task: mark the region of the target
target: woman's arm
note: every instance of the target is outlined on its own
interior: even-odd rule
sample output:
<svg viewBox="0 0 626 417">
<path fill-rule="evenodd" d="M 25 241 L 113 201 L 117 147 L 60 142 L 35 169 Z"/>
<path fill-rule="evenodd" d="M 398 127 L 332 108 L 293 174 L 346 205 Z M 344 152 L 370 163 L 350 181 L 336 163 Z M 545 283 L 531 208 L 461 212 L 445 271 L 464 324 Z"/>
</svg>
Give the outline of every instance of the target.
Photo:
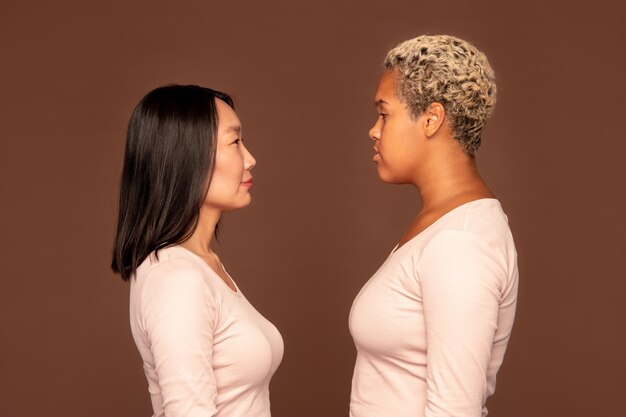
<svg viewBox="0 0 626 417">
<path fill-rule="evenodd" d="M 200 269 L 188 260 L 182 259 L 174 259 L 163 262 L 155 267 L 146 278 L 142 294 L 141 305 L 144 324 L 150 343 L 162 396 L 164 409 L 166 417 L 209 417 L 216 413 L 215 399 L 217 390 L 212 366 L 213 338 L 217 313 L 217 305 L 214 294 Z"/>
<path fill-rule="evenodd" d="M 424 249 L 419 261 L 418 274 L 422 292 L 427 342 L 427 402 L 425 416 L 430 417 L 441 416 L 480 417 L 487 394 L 487 375 L 495 333 L 497 328 L 499 307 L 503 285 L 506 280 L 506 274 L 500 254 L 486 241 L 474 233 L 460 230 L 443 230 L 432 238 Z"/>
</svg>

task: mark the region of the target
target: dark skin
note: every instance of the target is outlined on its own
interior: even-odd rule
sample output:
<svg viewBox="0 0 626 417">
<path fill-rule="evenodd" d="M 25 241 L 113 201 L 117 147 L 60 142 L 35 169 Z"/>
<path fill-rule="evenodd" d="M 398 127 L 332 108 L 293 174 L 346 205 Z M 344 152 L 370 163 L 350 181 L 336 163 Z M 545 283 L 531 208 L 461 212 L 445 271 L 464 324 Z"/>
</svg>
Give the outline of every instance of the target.
<svg viewBox="0 0 626 417">
<path fill-rule="evenodd" d="M 383 75 L 376 93 L 375 102 L 378 112 L 378 119 L 368 134 L 374 140 L 375 160 L 379 177 L 387 183 L 414 185 L 421 197 L 422 208 L 399 240 L 399 247 L 420 233 L 442 216 L 460 205 L 482 198 L 496 198 L 479 174 L 474 157 L 466 153 L 458 141 L 454 137 L 443 105 L 437 102 L 433 103 L 417 118 L 413 118 L 406 104 L 397 94 L 396 75 L 388 70 Z"/>
</svg>

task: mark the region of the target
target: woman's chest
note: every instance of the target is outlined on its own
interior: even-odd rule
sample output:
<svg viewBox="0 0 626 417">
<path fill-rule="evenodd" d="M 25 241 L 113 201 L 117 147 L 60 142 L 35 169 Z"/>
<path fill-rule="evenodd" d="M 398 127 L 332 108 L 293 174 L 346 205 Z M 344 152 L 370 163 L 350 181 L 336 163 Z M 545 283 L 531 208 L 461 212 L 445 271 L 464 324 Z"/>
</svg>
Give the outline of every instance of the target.
<svg viewBox="0 0 626 417">
<path fill-rule="evenodd" d="M 273 324 L 266 319 L 240 294 L 223 300 L 221 304 L 219 318 L 214 332 L 213 349 L 213 366 L 217 377 L 226 383 L 260 383 L 275 371 L 283 356 L 283 342 L 279 332 Z"/>
<path fill-rule="evenodd" d="M 350 314 L 350 330 L 357 347 L 362 350 L 387 354 L 409 350 L 425 348 L 425 335 L 423 311 L 420 288 L 418 278 L 411 263 L 389 259 L 364 286 L 355 299 Z"/>
</svg>

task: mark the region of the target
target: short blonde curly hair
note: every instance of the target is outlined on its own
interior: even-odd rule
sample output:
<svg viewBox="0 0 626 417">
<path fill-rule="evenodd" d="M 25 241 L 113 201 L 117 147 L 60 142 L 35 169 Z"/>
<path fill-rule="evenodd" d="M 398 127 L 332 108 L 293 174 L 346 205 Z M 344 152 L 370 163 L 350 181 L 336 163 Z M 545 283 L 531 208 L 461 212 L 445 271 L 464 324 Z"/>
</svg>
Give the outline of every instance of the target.
<svg viewBox="0 0 626 417">
<path fill-rule="evenodd" d="M 472 156 L 481 144 L 481 133 L 495 105 L 496 99 L 495 75 L 485 55 L 470 43 L 450 35 L 423 35 L 401 43 L 389 52 L 384 62 L 384 67 L 395 74 L 398 85 L 399 96 L 407 105 L 413 118 L 419 117 L 433 101 L 442 104 L 449 118 L 454 138 L 460 142 L 464 150 Z"/>
</svg>

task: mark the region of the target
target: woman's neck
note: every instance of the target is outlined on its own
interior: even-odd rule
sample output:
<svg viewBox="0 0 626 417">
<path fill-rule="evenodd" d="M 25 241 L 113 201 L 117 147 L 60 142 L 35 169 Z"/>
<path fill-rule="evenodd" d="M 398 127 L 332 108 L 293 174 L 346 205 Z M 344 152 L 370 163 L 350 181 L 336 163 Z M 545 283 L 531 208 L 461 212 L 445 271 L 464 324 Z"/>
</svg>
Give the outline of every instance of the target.
<svg viewBox="0 0 626 417">
<path fill-rule="evenodd" d="M 217 224 L 221 217 L 222 211 L 204 206 L 200 210 L 197 226 L 192 235 L 185 241 L 181 243 L 181 246 L 201 256 L 212 255 L 211 245 Z"/>
<path fill-rule="evenodd" d="M 478 198 L 495 197 L 480 175 L 474 159 L 466 155 L 455 158 L 449 158 L 449 154 L 443 161 L 433 161 L 425 172 L 415 184 L 422 199 L 422 212 L 434 211 L 450 205 L 454 206 Z"/>
</svg>

